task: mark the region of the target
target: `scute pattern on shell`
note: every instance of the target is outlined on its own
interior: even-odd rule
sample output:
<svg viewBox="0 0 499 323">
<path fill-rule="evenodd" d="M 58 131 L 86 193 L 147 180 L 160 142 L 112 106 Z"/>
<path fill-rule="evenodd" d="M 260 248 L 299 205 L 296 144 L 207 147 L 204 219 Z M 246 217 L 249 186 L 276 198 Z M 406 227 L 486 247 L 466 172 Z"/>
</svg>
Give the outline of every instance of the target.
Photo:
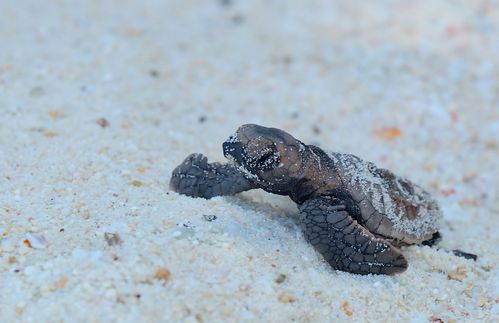
<svg viewBox="0 0 499 323">
<path fill-rule="evenodd" d="M 361 159 L 356 156 L 349 154 L 333 153 L 327 153 L 337 167 L 342 167 L 339 173 L 342 178 L 345 185 L 351 190 L 360 190 L 362 194 L 368 197 L 376 211 L 387 217 L 392 223 L 395 230 L 413 235 L 418 238 L 422 238 L 426 235 L 438 230 L 442 216 L 437 203 L 430 195 L 419 186 L 410 182 L 406 179 L 395 175 L 391 171 L 377 167 L 372 163 Z"/>
</svg>

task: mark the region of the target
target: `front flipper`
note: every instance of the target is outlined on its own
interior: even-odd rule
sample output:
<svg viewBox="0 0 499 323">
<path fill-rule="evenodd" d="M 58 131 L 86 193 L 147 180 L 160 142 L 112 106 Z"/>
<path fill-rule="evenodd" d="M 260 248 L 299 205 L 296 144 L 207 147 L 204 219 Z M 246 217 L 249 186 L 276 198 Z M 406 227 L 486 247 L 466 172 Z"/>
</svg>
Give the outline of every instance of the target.
<svg viewBox="0 0 499 323">
<path fill-rule="evenodd" d="M 244 177 L 243 173 L 234 166 L 229 164 L 212 163 L 208 163 L 207 158 L 201 154 L 191 154 L 178 166 L 173 170 L 170 182 L 170 189 L 182 194 L 194 197 L 200 197 L 209 199 L 215 196 L 228 195 L 233 195 L 237 193 L 255 188 L 251 182 Z"/>
<path fill-rule="evenodd" d="M 409 264 L 399 249 L 382 239 L 377 238 L 353 219 L 347 212 L 341 200 L 329 197 L 319 197 L 307 201 L 300 206 L 300 219 L 302 228 L 307 239 L 332 267 L 339 270 L 360 274 L 386 274 L 391 275 L 405 271 Z"/>
</svg>

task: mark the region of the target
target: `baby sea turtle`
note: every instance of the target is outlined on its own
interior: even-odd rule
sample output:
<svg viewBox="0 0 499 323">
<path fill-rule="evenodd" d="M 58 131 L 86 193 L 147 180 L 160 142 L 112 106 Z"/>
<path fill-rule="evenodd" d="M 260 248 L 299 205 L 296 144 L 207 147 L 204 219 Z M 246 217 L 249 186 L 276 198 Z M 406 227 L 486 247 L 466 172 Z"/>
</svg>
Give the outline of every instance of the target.
<svg viewBox="0 0 499 323">
<path fill-rule="evenodd" d="M 170 186 L 172 190 L 185 195 L 209 199 L 214 196 L 231 195 L 244 191 L 259 188 L 271 193 L 289 196 L 298 206 L 300 223 L 306 238 L 333 268 L 359 274 L 395 274 L 405 271 L 409 264 L 398 247 L 409 244 L 430 243 L 439 237 L 438 229 L 442 214 L 436 201 L 421 187 L 385 169 L 380 168 L 351 154 L 328 153 L 313 145 L 306 145 L 283 130 L 251 124 L 245 124 L 223 144 L 223 153 L 232 163 L 209 163 L 203 154 L 192 154 L 173 170 Z"/>
</svg>

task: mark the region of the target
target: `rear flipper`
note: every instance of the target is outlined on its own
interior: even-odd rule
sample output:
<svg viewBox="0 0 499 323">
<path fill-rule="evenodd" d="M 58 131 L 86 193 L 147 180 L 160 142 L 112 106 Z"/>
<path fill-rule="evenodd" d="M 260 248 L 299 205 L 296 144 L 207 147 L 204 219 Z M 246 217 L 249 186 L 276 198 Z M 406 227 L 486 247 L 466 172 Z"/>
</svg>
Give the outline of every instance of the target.
<svg viewBox="0 0 499 323">
<path fill-rule="evenodd" d="M 436 231 L 430 239 L 422 242 L 422 245 L 429 246 L 433 246 L 437 244 L 441 241 L 442 237 L 440 233 L 440 232 Z"/>
<path fill-rule="evenodd" d="M 391 275 L 405 271 L 408 266 L 407 261 L 398 249 L 385 240 L 377 238 L 371 233 L 359 224 L 346 212 L 345 207 L 341 200 L 329 197 L 319 197 L 308 201 L 300 206 L 300 218 L 302 228 L 307 239 L 333 268 L 358 274 L 386 274 Z"/>
<path fill-rule="evenodd" d="M 478 257 L 477 255 L 470 253 L 464 252 L 458 249 L 453 249 L 452 252 L 455 256 L 462 257 L 466 259 L 470 259 L 476 261 Z"/>
<path fill-rule="evenodd" d="M 212 163 L 208 163 L 207 158 L 201 154 L 191 154 L 178 166 L 173 170 L 170 182 L 170 189 L 182 194 L 194 197 L 200 197 L 209 199 L 215 196 L 227 195 L 231 195 L 254 188 L 253 184 L 249 180 L 244 177 L 243 173 L 234 166 L 229 164 Z"/>
<path fill-rule="evenodd" d="M 433 247 L 434 246 L 440 242 L 442 238 L 441 234 L 439 232 L 435 232 L 437 233 L 434 233 L 432 238 L 421 243 L 424 245 Z M 455 249 L 451 251 L 455 256 L 462 257 L 466 259 L 470 259 L 476 261 L 478 257 L 474 254 L 461 251 L 462 250 Z M 437 250 L 441 250 L 441 248 L 437 248 Z M 444 250 L 448 252 L 450 251 L 446 250 Z"/>
</svg>

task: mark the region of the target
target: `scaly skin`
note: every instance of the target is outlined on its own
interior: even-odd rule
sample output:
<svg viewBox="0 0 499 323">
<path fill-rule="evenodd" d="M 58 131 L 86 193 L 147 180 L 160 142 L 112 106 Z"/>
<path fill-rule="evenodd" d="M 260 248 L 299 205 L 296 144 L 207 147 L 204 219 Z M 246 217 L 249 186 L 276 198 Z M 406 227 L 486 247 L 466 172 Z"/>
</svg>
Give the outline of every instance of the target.
<svg viewBox="0 0 499 323">
<path fill-rule="evenodd" d="M 170 182 L 170 189 L 182 194 L 194 197 L 200 197 L 209 199 L 215 196 L 233 195 L 252 188 L 253 186 L 235 166 L 230 164 L 223 164 L 215 163 L 209 164 L 206 157 L 201 154 L 190 154 L 179 166 L 174 169 Z"/>
<path fill-rule="evenodd" d="M 414 184 L 398 177 L 386 170 L 380 169 L 352 155 L 341 154 L 327 155 L 318 147 L 306 145 L 282 130 L 249 124 L 241 126 L 223 145 L 224 155 L 232 162 L 228 164 L 211 163 L 201 154 L 191 154 L 173 171 L 170 186 L 172 190 L 189 196 L 208 198 L 215 196 L 230 195 L 247 190 L 259 188 L 274 194 L 287 195 L 298 204 L 300 222 L 306 238 L 333 268 L 358 274 L 396 274 L 405 271 L 409 264 L 396 245 L 419 243 L 438 235 L 435 225 L 428 225 L 428 221 L 421 221 L 422 227 L 396 228 L 393 222 L 400 218 L 401 223 L 407 226 L 406 217 L 411 221 L 418 220 L 422 213 L 428 216 L 431 224 L 439 214 L 438 206 L 427 193 Z M 399 212 L 394 214 L 387 215 L 391 209 Z M 358 180 L 364 173 L 369 176 Z"/>
<path fill-rule="evenodd" d="M 399 249 L 382 239 L 377 238 L 354 220 L 346 211 L 340 200 L 326 196 L 308 200 L 300 206 L 300 221 L 306 238 L 333 268 L 358 274 L 386 274 L 391 275 L 405 270 L 409 265 Z"/>
</svg>

